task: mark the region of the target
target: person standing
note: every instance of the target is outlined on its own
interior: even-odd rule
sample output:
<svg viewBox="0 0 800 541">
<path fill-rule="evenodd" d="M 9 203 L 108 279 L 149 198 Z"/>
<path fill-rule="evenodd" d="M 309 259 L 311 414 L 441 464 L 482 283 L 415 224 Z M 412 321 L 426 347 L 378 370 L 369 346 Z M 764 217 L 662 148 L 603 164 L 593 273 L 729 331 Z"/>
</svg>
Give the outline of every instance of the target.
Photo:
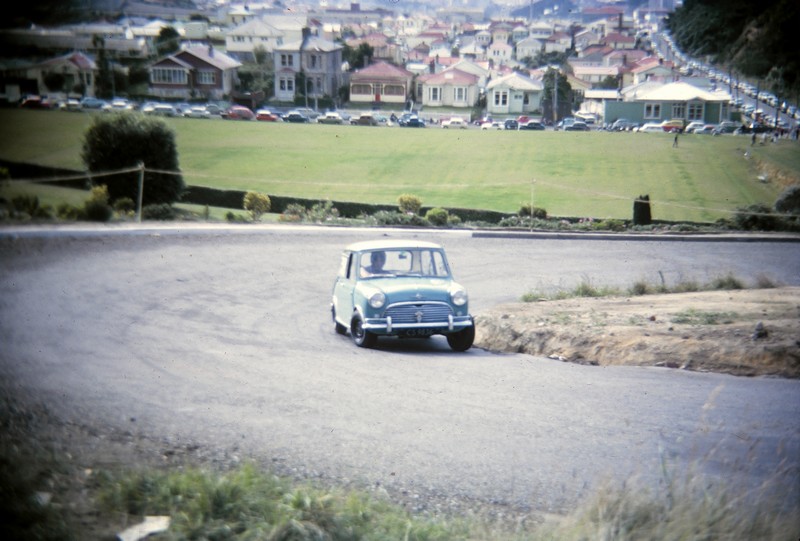
<svg viewBox="0 0 800 541">
<path fill-rule="evenodd" d="M 673 148 L 679 147 L 678 146 L 678 132 L 676 131 L 674 135 L 673 146 L 672 144 Z"/>
</svg>

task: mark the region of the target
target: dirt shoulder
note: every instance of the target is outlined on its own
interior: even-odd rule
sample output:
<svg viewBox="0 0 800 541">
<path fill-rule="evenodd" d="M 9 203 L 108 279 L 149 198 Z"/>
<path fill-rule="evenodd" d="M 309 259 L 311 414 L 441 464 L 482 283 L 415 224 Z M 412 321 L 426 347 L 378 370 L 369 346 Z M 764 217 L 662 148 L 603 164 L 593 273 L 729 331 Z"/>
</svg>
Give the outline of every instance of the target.
<svg viewBox="0 0 800 541">
<path fill-rule="evenodd" d="M 602 365 L 657 366 L 749 376 L 800 377 L 800 287 L 779 288 L 600 298 L 580 298 L 499 305 L 477 316 L 476 346 L 495 352 L 521 352 L 568 362 Z"/>
</svg>

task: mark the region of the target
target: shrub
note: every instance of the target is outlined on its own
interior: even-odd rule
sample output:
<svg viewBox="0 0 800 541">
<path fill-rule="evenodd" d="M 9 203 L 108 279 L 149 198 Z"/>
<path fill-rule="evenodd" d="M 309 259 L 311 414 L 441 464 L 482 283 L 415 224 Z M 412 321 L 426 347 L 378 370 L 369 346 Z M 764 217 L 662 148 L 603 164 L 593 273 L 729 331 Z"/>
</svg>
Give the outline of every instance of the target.
<svg viewBox="0 0 800 541">
<path fill-rule="evenodd" d="M 132 199 L 128 197 L 124 197 L 118 199 L 114 202 L 113 209 L 117 212 L 121 214 L 126 214 L 134 212 L 136 208 L 136 205 Z"/>
<path fill-rule="evenodd" d="M 90 198 L 85 202 L 84 207 L 85 216 L 89 221 L 105 222 L 109 221 L 113 215 L 113 210 L 109 203 L 109 193 L 106 185 L 92 187 Z"/>
<path fill-rule="evenodd" d="M 776 216 L 772 215 L 770 208 L 762 204 L 756 204 L 742 208 L 738 208 L 736 213 L 733 218 L 734 225 L 737 229 L 744 230 L 751 230 L 772 231 L 777 228 L 778 222 Z"/>
<path fill-rule="evenodd" d="M 449 216 L 448 211 L 442 208 L 437 207 L 429 210 L 424 217 L 433 225 L 438 226 L 442 226 L 447 225 Z"/>
<path fill-rule="evenodd" d="M 321 202 L 314 205 L 307 211 L 306 215 L 309 220 L 316 223 L 328 221 L 339 217 L 339 213 L 337 209 L 333 207 L 332 201 L 327 201 Z"/>
<path fill-rule="evenodd" d="M 250 214 L 253 222 L 260 221 L 262 215 L 270 211 L 271 207 L 271 202 L 269 196 L 259 193 L 250 191 L 244 196 L 243 203 L 244 210 L 247 210 Z"/>
<path fill-rule="evenodd" d="M 427 226 L 431 224 L 426 219 L 415 214 L 405 214 L 400 212 L 382 211 L 378 211 L 370 217 L 369 222 L 373 222 L 376 225 L 390 225 L 413 226 Z"/>
<path fill-rule="evenodd" d="M 169 171 L 179 171 L 177 146 L 174 133 L 162 119 L 147 116 L 140 114 L 127 113 L 111 115 L 96 115 L 85 136 L 82 148 L 82 159 L 88 171 L 105 173 L 125 168 L 137 168 L 141 162 L 150 170 Z M 144 180 L 143 205 L 164 203 L 171 204 L 179 200 L 185 188 L 182 175 L 175 173 L 147 173 Z M 111 201 L 126 197 L 136 200 L 138 196 L 140 171 L 129 172 L 103 177 L 103 182 L 107 184 Z"/>
<path fill-rule="evenodd" d="M 795 184 L 785 189 L 780 195 L 776 201 L 774 207 L 779 212 L 791 214 L 800 214 L 800 185 Z"/>
<path fill-rule="evenodd" d="M 166 203 L 155 204 L 144 206 L 142 210 L 142 218 L 149 220 L 174 220 L 176 215 L 172 206 Z"/>
<path fill-rule="evenodd" d="M 547 212 L 544 208 L 534 207 L 530 204 L 523 204 L 520 208 L 518 212 L 518 216 L 523 217 L 531 217 L 542 220 L 547 218 Z"/>
<path fill-rule="evenodd" d="M 420 198 L 411 194 L 403 194 L 398 197 L 398 208 L 401 213 L 412 214 L 418 214 L 422 206 L 422 202 Z"/>
<path fill-rule="evenodd" d="M 19 195 L 11 199 L 11 204 L 13 212 L 12 216 L 17 218 L 40 219 L 51 219 L 53 216 L 52 208 L 48 205 L 41 205 L 37 196 Z"/>
<path fill-rule="evenodd" d="M 448 217 L 448 223 L 451 225 L 456 226 L 461 225 L 462 221 L 461 217 L 456 214 L 449 214 Z"/>
<path fill-rule="evenodd" d="M 67 203 L 60 203 L 56 210 L 56 215 L 59 219 L 72 221 L 81 220 L 86 218 L 85 206 L 82 208 L 71 205 Z"/>
</svg>

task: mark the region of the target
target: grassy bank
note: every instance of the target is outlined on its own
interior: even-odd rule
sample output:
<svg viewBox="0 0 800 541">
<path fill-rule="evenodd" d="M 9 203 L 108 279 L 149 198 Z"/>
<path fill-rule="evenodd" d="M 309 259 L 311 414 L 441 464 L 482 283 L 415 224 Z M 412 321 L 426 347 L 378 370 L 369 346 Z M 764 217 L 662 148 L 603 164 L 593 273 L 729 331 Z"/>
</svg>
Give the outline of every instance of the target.
<svg viewBox="0 0 800 541">
<path fill-rule="evenodd" d="M 180 119 L 165 119 L 175 129 L 181 166 L 187 184 L 258 191 L 275 195 L 393 204 L 401 193 L 417 194 L 426 205 L 486 209 L 512 213 L 531 200 L 554 216 L 630 219 L 633 198 L 649 193 L 655 220 L 710 222 L 728 215 L 729 210 L 756 203 L 772 204 L 786 184 L 800 178 L 800 149 L 796 142 L 782 141 L 776 145 L 750 147 L 748 137 L 681 136 L 679 148 L 672 148 L 672 138 L 665 134 L 553 132 L 516 132 L 468 130 L 377 128 Z M 80 155 L 83 134 L 91 122 L 91 115 L 43 111 L 0 110 L 0 158 L 82 170 Z M 769 168 L 768 182 L 763 182 L 764 168 Z"/>
</svg>

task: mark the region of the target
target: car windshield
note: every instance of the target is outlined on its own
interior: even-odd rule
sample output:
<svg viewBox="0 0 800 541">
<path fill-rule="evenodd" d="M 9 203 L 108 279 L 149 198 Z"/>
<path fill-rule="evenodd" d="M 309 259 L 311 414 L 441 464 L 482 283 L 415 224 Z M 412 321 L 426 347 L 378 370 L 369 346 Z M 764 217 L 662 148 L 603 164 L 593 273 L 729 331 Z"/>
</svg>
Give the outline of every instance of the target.
<svg viewBox="0 0 800 541">
<path fill-rule="evenodd" d="M 449 277 L 449 270 L 445 256 L 442 250 L 427 248 L 411 248 L 407 249 L 392 249 L 367 251 L 360 253 L 359 271 L 360 278 L 389 278 L 413 276 L 418 277 Z"/>
</svg>

